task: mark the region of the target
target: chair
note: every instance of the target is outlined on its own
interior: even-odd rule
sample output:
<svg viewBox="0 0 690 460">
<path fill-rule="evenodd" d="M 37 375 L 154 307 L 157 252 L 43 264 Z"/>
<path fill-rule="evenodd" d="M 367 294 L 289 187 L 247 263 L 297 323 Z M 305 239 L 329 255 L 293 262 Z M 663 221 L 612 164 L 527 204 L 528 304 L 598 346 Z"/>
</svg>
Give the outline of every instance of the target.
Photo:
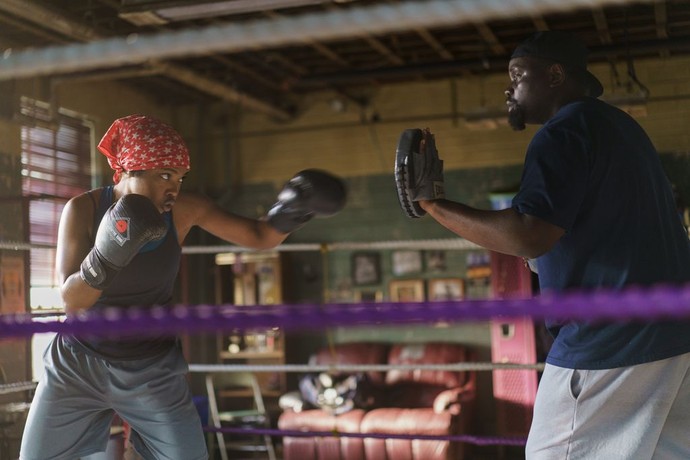
<svg viewBox="0 0 690 460">
<path fill-rule="evenodd" d="M 270 428 L 270 420 L 266 410 L 257 379 L 252 372 L 223 372 L 221 373 L 210 373 L 206 375 L 206 389 L 208 394 L 210 422 L 213 427 L 218 428 L 231 426 L 236 427 L 255 427 Z M 222 460 L 228 460 L 228 450 L 248 452 L 264 452 L 269 460 L 276 460 L 276 455 L 270 435 L 260 435 L 264 442 L 252 445 L 249 440 L 233 442 L 226 441 L 223 433 L 217 432 L 216 437 Z M 244 410 L 220 410 L 218 401 L 225 397 L 244 396 L 248 389 L 253 396 L 253 408 Z M 209 449 L 212 456 L 214 452 L 213 436 L 211 436 Z"/>
</svg>

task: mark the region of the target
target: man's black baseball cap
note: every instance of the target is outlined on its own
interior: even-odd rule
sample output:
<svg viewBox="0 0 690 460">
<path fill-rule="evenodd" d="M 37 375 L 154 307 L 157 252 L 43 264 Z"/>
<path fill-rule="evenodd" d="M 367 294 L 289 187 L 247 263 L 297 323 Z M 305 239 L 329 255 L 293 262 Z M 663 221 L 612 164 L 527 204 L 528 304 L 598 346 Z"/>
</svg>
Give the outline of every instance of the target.
<svg viewBox="0 0 690 460">
<path fill-rule="evenodd" d="M 584 43 L 574 36 L 566 32 L 560 31 L 539 31 L 517 46 L 510 58 L 525 57 L 534 57 L 546 59 L 557 62 L 565 66 L 568 71 L 586 84 L 589 96 L 598 97 L 603 93 L 603 86 L 595 76 L 587 70 L 587 59 L 588 51 Z"/>
</svg>

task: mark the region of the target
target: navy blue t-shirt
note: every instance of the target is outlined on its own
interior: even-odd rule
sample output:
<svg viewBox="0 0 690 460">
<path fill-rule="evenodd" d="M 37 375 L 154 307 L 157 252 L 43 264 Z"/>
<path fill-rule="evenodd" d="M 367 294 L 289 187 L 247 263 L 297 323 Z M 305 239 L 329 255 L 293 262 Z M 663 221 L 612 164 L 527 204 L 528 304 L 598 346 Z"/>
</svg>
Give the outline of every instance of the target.
<svg viewBox="0 0 690 460">
<path fill-rule="evenodd" d="M 521 186 L 511 205 L 519 212 L 538 217 L 564 229 L 566 233 L 551 250 L 537 259 L 540 287 L 543 291 L 563 291 L 572 289 L 621 288 L 628 286 L 648 286 L 664 283 L 684 283 L 690 281 L 690 242 L 679 217 L 671 187 L 650 139 L 636 121 L 626 113 L 597 99 L 585 98 L 565 106 L 536 133 L 527 150 Z M 555 339 L 546 361 L 551 364 L 567 368 L 602 369 L 632 365 L 666 358 L 690 351 L 690 319 L 659 322 L 582 323 L 547 321 L 547 326 Z"/>
</svg>

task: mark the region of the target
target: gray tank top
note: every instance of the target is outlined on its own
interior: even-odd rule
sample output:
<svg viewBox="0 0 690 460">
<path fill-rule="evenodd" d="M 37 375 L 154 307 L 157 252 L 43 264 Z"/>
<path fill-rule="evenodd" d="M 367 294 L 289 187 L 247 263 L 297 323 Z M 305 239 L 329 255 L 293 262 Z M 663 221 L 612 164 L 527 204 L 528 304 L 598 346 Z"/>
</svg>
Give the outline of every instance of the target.
<svg viewBox="0 0 690 460">
<path fill-rule="evenodd" d="M 181 250 L 172 218 L 172 212 L 167 212 L 162 214 L 168 225 L 168 232 L 163 239 L 149 243 L 140 250 L 127 267 L 120 271 L 109 287 L 105 289 L 95 305 L 91 306 L 91 311 L 100 312 L 109 307 L 134 308 L 149 308 L 153 306 L 168 305 L 172 302 L 173 291 L 181 260 Z M 91 354 L 108 359 L 121 360 L 131 360 L 151 357 L 165 353 L 176 344 L 177 338 L 173 335 L 155 335 L 143 337 L 139 333 L 135 338 L 119 335 L 111 337 L 95 336 L 66 336 L 65 341 Z M 94 216 L 94 234 L 107 209 L 111 206 L 113 198 L 113 186 L 104 187 Z"/>
</svg>

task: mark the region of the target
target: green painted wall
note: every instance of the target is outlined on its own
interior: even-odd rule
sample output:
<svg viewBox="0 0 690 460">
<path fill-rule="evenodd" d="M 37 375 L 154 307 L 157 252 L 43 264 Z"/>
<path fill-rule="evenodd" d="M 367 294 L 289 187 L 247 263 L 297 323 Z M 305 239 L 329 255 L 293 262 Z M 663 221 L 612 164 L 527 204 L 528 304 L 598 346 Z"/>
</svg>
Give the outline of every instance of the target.
<svg viewBox="0 0 690 460">
<path fill-rule="evenodd" d="M 348 189 L 348 202 L 343 211 L 333 217 L 315 219 L 291 235 L 285 243 L 383 242 L 391 241 L 458 238 L 453 233 L 440 226 L 430 218 L 411 219 L 403 215 L 399 205 L 392 174 L 380 174 L 345 179 Z M 448 171 L 445 178 L 448 197 L 481 208 L 490 209 L 489 195 L 491 191 L 516 187 L 520 180 L 521 166 L 498 167 Z M 220 202 L 225 208 L 242 215 L 257 217 L 263 215 L 273 202 L 282 184 L 248 184 L 238 193 L 224 196 Z M 329 298 L 341 301 L 354 301 L 356 290 L 353 286 L 351 261 L 354 251 L 333 251 L 326 256 L 327 261 Z M 464 277 L 466 258 L 465 251 L 447 251 L 446 256 L 447 271 L 440 273 L 420 273 L 421 278 L 442 277 Z M 391 250 L 375 250 L 380 254 L 382 278 L 380 284 L 366 286 L 366 290 L 378 289 L 387 295 L 388 282 L 392 280 Z M 221 243 L 211 241 L 206 237 L 206 244 Z M 314 298 L 309 293 L 305 298 Z"/>
</svg>

